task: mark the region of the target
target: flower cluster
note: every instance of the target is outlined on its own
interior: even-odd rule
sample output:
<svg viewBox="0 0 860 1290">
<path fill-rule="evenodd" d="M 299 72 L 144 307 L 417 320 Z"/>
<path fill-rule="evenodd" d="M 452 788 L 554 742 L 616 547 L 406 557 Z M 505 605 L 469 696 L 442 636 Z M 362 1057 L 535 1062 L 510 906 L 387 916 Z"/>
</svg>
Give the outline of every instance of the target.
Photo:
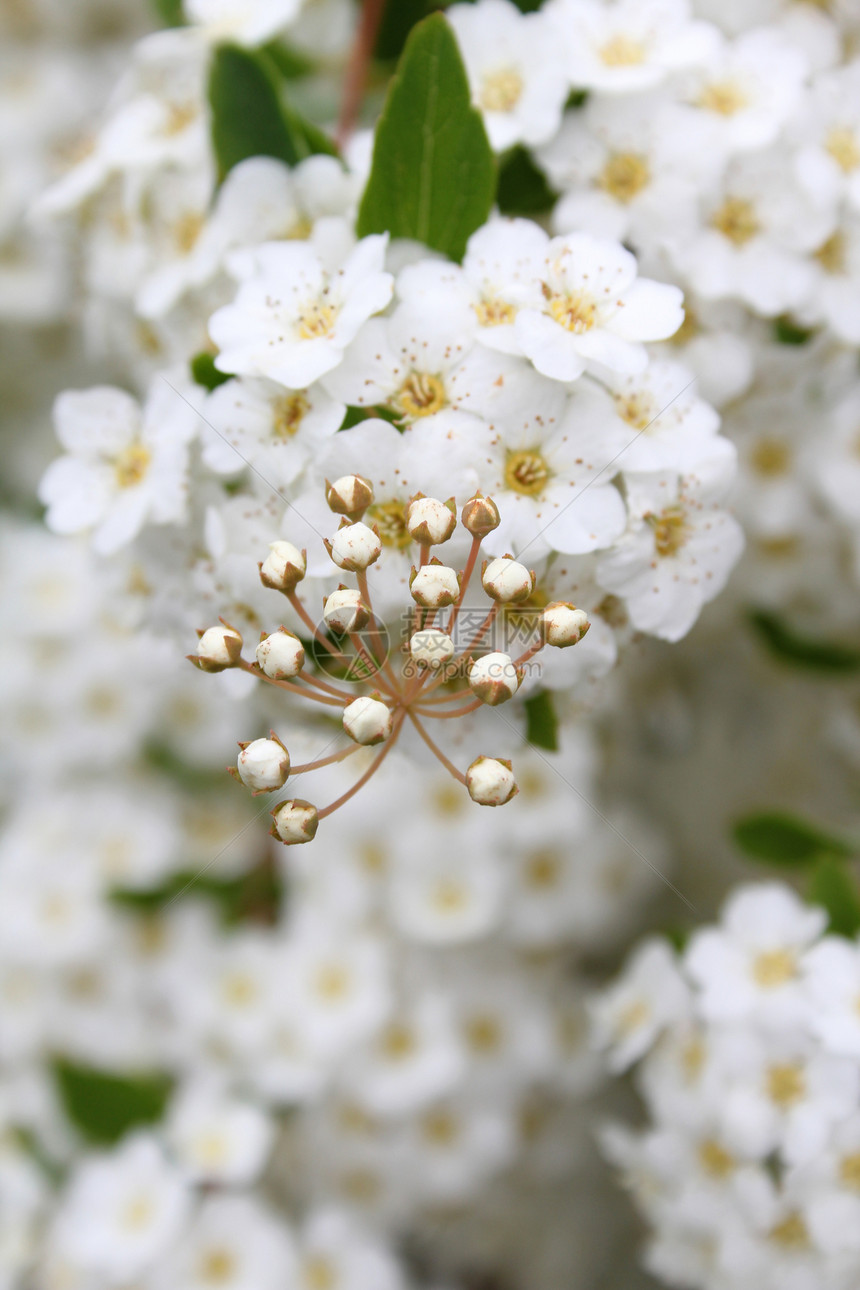
<svg viewBox="0 0 860 1290">
<path fill-rule="evenodd" d="M 595 1030 L 616 1071 L 638 1062 L 636 1080 L 651 1122 L 639 1133 L 616 1126 L 605 1132 L 605 1147 L 621 1170 L 652 1231 L 646 1262 L 668 1284 L 709 1288 L 760 1286 L 841 1287 L 853 1284 L 860 1270 L 858 1174 L 860 1167 L 860 946 L 825 932 L 825 911 L 805 905 L 785 886 L 764 883 L 733 892 L 717 925 L 697 930 L 680 956 L 661 940 L 646 942 L 631 959 L 621 979 L 593 1003 Z"/>
</svg>

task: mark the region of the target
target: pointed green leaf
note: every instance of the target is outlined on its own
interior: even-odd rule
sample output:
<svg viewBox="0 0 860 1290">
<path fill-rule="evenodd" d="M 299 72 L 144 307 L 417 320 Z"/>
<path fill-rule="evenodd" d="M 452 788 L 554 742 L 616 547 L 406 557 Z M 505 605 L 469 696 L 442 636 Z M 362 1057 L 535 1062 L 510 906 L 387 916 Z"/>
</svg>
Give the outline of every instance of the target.
<svg viewBox="0 0 860 1290">
<path fill-rule="evenodd" d="M 501 213 L 514 216 L 533 216 L 549 212 L 557 200 L 557 195 L 551 187 L 542 171 L 538 168 L 525 148 L 517 146 L 506 155 L 500 165 L 496 201 Z"/>
<path fill-rule="evenodd" d="M 811 876 L 808 896 L 811 902 L 824 907 L 828 914 L 830 932 L 850 938 L 855 937 L 860 930 L 860 902 L 856 885 L 850 872 L 840 862 L 830 859 L 822 859 L 816 866 Z"/>
<path fill-rule="evenodd" d="M 487 219 L 495 194 L 495 162 L 480 115 L 472 106 L 466 74 L 453 31 L 442 15 L 435 14 L 418 24 L 410 34 L 376 131 L 371 171 L 359 211 L 358 236 L 389 231 L 393 237 L 414 239 L 459 261 L 470 235 Z"/>
<path fill-rule="evenodd" d="M 753 626 L 771 653 L 784 662 L 823 674 L 848 674 L 860 671 L 860 649 L 837 642 L 830 642 L 798 634 L 776 615 L 768 611 L 755 611 L 749 616 Z"/>
<path fill-rule="evenodd" d="M 54 1073 L 62 1105 L 68 1117 L 85 1139 L 96 1145 L 112 1145 L 130 1130 L 141 1125 L 154 1123 L 161 1119 L 172 1085 L 171 1079 L 165 1074 L 158 1072 L 122 1076 L 60 1058 L 54 1061 Z"/>
<path fill-rule="evenodd" d="M 807 867 L 823 856 L 847 857 L 853 854 L 852 846 L 840 838 L 827 834 L 797 817 L 777 812 L 766 812 L 749 815 L 735 824 L 733 834 L 735 844 L 750 858 L 785 867 Z"/>
<path fill-rule="evenodd" d="M 559 749 L 558 734 L 558 717 L 555 711 L 551 693 L 547 691 L 542 691 L 525 701 L 524 706 L 526 717 L 526 739 L 531 745 L 555 752 Z"/>
</svg>

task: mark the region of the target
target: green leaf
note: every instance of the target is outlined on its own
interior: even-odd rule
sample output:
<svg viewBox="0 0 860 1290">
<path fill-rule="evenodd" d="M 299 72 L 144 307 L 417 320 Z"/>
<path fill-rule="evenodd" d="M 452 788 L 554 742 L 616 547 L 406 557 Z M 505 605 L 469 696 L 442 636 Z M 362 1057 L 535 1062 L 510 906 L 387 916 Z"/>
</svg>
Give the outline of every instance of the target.
<svg viewBox="0 0 860 1290">
<path fill-rule="evenodd" d="M 841 675 L 860 671 L 860 649 L 850 646 L 800 635 L 782 621 L 779 616 L 769 611 L 753 611 L 750 615 L 750 621 L 771 653 L 782 661 L 817 672 Z"/>
<path fill-rule="evenodd" d="M 281 77 L 287 80 L 295 80 L 304 78 L 314 71 L 314 62 L 300 51 L 280 40 L 276 40 L 262 47 L 259 52 L 264 55 L 277 70 Z"/>
<path fill-rule="evenodd" d="M 371 170 L 359 211 L 358 235 L 388 232 L 394 237 L 411 238 L 456 260 L 461 259 L 469 237 L 488 217 L 495 195 L 495 162 L 480 115 L 472 106 L 467 77 L 452 29 L 440 13 L 421 21 L 410 34 L 376 131 Z"/>
<path fill-rule="evenodd" d="M 775 340 L 780 343 L 795 346 L 805 344 L 815 333 L 815 329 L 806 329 L 797 324 L 786 314 L 774 320 L 773 325 L 773 335 Z"/>
<path fill-rule="evenodd" d="M 69 1119 L 89 1143 L 105 1146 L 115 1144 L 127 1131 L 142 1125 L 155 1123 L 162 1118 L 172 1084 L 170 1077 L 160 1072 L 141 1073 L 134 1075 L 119 1075 L 58 1058 L 53 1062 L 53 1071 L 62 1105 Z"/>
<path fill-rule="evenodd" d="M 549 212 L 557 200 L 558 195 L 549 185 L 543 172 L 538 168 L 525 148 L 518 146 L 510 151 L 500 163 L 496 202 L 501 213 L 507 215 L 524 215 L 531 216 Z"/>
<path fill-rule="evenodd" d="M 166 27 L 177 27 L 185 24 L 182 0 L 151 0 L 153 10 L 156 16 Z"/>
<path fill-rule="evenodd" d="M 842 839 L 825 833 L 797 817 L 777 812 L 766 812 L 749 815 L 735 824 L 733 830 L 734 842 L 747 856 L 757 860 L 789 868 L 809 866 L 824 856 L 848 857 L 853 854 L 853 848 Z"/>
<path fill-rule="evenodd" d="M 410 32 L 417 23 L 443 7 L 441 0 L 386 0 L 374 48 L 374 57 L 383 60 L 394 60 L 401 54 Z"/>
<path fill-rule="evenodd" d="M 810 901 L 821 906 L 827 911 L 829 919 L 829 931 L 835 934 L 853 938 L 860 932 L 860 901 L 855 883 L 849 871 L 836 860 L 824 859 L 819 861 L 812 873 L 808 893 Z"/>
<path fill-rule="evenodd" d="M 524 706 L 526 714 L 526 739 L 531 745 L 555 752 L 559 749 L 558 732 L 559 723 L 550 691 L 541 691 L 525 701 Z"/>
<path fill-rule="evenodd" d="M 272 156 L 292 166 L 309 156 L 318 153 L 337 155 L 335 145 L 318 127 L 306 121 L 286 102 L 281 91 L 281 75 L 276 62 L 263 51 L 251 51 L 230 45 L 222 45 L 216 50 L 209 75 L 209 99 L 212 115 L 212 139 L 221 181 L 238 162 L 253 156 Z"/>
<path fill-rule="evenodd" d="M 210 391 L 231 379 L 231 375 L 220 371 L 214 365 L 214 355 L 206 351 L 202 351 L 193 357 L 190 362 L 190 369 L 193 380 L 199 385 Z"/>
</svg>

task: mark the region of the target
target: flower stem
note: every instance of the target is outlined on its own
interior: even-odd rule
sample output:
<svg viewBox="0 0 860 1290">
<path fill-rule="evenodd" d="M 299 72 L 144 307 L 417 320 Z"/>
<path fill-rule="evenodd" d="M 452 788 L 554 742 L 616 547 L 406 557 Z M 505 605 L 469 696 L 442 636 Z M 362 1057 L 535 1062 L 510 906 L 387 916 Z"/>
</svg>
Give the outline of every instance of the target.
<svg viewBox="0 0 860 1290">
<path fill-rule="evenodd" d="M 357 122 L 368 69 L 384 7 L 385 0 L 363 0 L 362 9 L 344 78 L 344 87 L 336 135 L 337 146 L 341 150 L 349 140 Z"/>
</svg>

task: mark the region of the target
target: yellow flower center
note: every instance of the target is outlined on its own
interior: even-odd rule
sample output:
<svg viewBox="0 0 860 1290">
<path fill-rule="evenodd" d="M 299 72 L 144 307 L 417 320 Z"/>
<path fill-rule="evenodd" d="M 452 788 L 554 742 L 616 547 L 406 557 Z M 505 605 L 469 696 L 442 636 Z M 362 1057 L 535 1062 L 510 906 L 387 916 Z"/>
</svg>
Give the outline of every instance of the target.
<svg viewBox="0 0 860 1290">
<path fill-rule="evenodd" d="M 615 394 L 614 399 L 615 407 L 619 416 L 633 428 L 639 431 L 644 430 L 654 418 L 653 400 L 646 392 L 634 392 L 626 394 Z"/>
<path fill-rule="evenodd" d="M 480 326 L 489 327 L 511 324 L 516 316 L 516 310 L 513 305 L 498 298 L 485 298 L 484 298 L 473 306 Z"/>
<path fill-rule="evenodd" d="M 641 64 L 645 60 L 646 50 L 643 44 L 622 33 L 618 33 L 603 45 L 598 51 L 600 58 L 606 66 L 612 67 L 633 66 Z"/>
<path fill-rule="evenodd" d="M 704 1067 L 707 1051 L 704 1042 L 700 1037 L 696 1036 L 686 1044 L 681 1054 L 681 1066 L 685 1082 L 689 1085 L 694 1084 L 698 1079 Z"/>
<path fill-rule="evenodd" d="M 412 1055 L 416 1048 L 416 1042 L 414 1033 L 409 1027 L 401 1023 L 391 1023 L 382 1035 L 380 1046 L 386 1057 L 395 1060 L 402 1060 Z"/>
<path fill-rule="evenodd" d="M 551 850 L 541 850 L 528 857 L 525 869 L 526 880 L 530 886 L 540 889 L 548 889 L 557 885 L 561 871 L 561 866 L 558 854 Z"/>
<path fill-rule="evenodd" d="M 792 457 L 789 447 L 781 440 L 769 438 L 764 438 L 757 441 L 750 455 L 750 463 L 753 469 L 759 474 L 766 477 L 776 477 L 786 474 L 790 468 Z"/>
<path fill-rule="evenodd" d="M 847 174 L 860 167 L 860 144 L 854 131 L 844 127 L 837 127 L 830 132 L 824 144 L 825 150 L 835 161 L 842 171 Z"/>
<path fill-rule="evenodd" d="M 774 1104 L 785 1109 L 799 1101 L 806 1095 L 806 1081 L 803 1067 L 797 1062 L 772 1065 L 767 1071 L 766 1086 L 767 1095 Z"/>
<path fill-rule="evenodd" d="M 730 80 L 719 82 L 713 82 L 705 86 L 696 102 L 697 106 L 725 117 L 730 117 L 745 107 L 749 101 L 747 96 L 737 82 Z"/>
<path fill-rule="evenodd" d="M 737 246 L 743 246 L 760 232 L 760 225 L 752 202 L 739 198 L 728 198 L 712 217 L 711 225 Z"/>
<path fill-rule="evenodd" d="M 224 979 L 221 992 L 224 1002 L 234 1007 L 244 1007 L 254 1002 L 258 995 L 258 985 L 255 978 L 245 973 L 237 972 Z"/>
<path fill-rule="evenodd" d="M 285 439 L 293 437 L 299 429 L 303 418 L 309 409 L 310 404 L 304 392 L 298 392 L 279 397 L 273 405 L 272 420 L 272 436 L 278 439 Z"/>
<path fill-rule="evenodd" d="M 350 979 L 348 973 L 344 967 L 336 963 L 330 963 L 322 966 L 317 972 L 315 982 L 317 994 L 321 998 L 331 1002 L 344 998 L 349 992 Z"/>
<path fill-rule="evenodd" d="M 584 293 L 578 292 L 564 295 L 550 295 L 548 302 L 550 314 L 556 322 L 575 334 L 582 334 L 588 331 L 595 325 L 597 314 L 596 304 L 593 299 Z"/>
<path fill-rule="evenodd" d="M 234 1277 L 236 1269 L 236 1262 L 234 1254 L 230 1250 L 221 1248 L 208 1251 L 201 1258 L 199 1268 L 201 1280 L 207 1284 L 220 1285 L 231 1281 Z"/>
<path fill-rule="evenodd" d="M 306 240 L 310 235 L 313 229 L 313 222 L 308 216 L 299 216 L 295 221 L 286 227 L 281 235 L 284 240 Z"/>
<path fill-rule="evenodd" d="M 620 1011 L 615 1020 L 615 1032 L 620 1037 L 627 1036 L 646 1023 L 651 1015 L 651 1008 L 646 1000 L 640 999 L 634 1001 Z"/>
<path fill-rule="evenodd" d="M 698 1152 L 699 1162 L 705 1173 L 716 1179 L 722 1179 L 728 1176 L 735 1168 L 734 1158 L 714 1139 L 707 1139 L 700 1144 Z"/>
<path fill-rule="evenodd" d="M 392 400 L 398 412 L 405 418 L 416 419 L 434 414 L 446 405 L 446 394 L 443 380 L 438 376 L 420 372 L 411 372 Z"/>
<path fill-rule="evenodd" d="M 147 448 L 138 442 L 134 442 L 122 451 L 114 461 L 115 477 L 119 488 L 128 488 L 139 484 L 145 476 L 151 460 L 151 454 Z"/>
<path fill-rule="evenodd" d="M 198 108 L 195 103 L 190 101 L 185 103 L 170 103 L 168 109 L 168 116 L 162 131 L 164 136 L 171 137 L 180 133 L 196 120 L 198 113 Z"/>
<path fill-rule="evenodd" d="M 467 903 L 466 893 L 461 884 L 449 879 L 441 879 L 436 883 L 433 893 L 433 903 L 440 912 L 449 913 L 455 913 L 466 907 Z"/>
<path fill-rule="evenodd" d="M 839 1170 L 839 1178 L 842 1185 L 851 1189 L 860 1191 L 860 1151 L 841 1158 Z"/>
<path fill-rule="evenodd" d="M 515 67 L 505 67 L 483 77 L 479 99 L 480 106 L 486 111 L 499 112 L 511 112 L 522 96 L 524 84 L 521 76 Z"/>
<path fill-rule="evenodd" d="M 154 1206 L 152 1197 L 146 1194 L 140 1194 L 129 1199 L 122 1211 L 122 1224 L 128 1231 L 139 1231 L 150 1223 L 154 1213 Z"/>
<path fill-rule="evenodd" d="M 366 513 L 365 521 L 369 526 L 376 525 L 382 545 L 398 549 L 403 549 L 409 546 L 412 540 L 406 525 L 406 505 L 398 500 L 373 504 Z"/>
<path fill-rule="evenodd" d="M 504 479 L 506 487 L 511 490 L 527 496 L 534 496 L 541 493 L 552 476 L 552 472 L 543 456 L 536 450 L 508 452 L 504 472 Z"/>
<path fill-rule="evenodd" d="M 497 1019 L 489 1015 L 475 1015 L 467 1020 L 464 1028 L 466 1041 L 472 1052 L 485 1055 L 496 1052 L 501 1048 L 503 1034 L 502 1029 Z"/>
<path fill-rule="evenodd" d="M 792 954 L 784 950 L 775 950 L 761 953 L 755 959 L 752 966 L 752 974 L 756 983 L 765 989 L 775 988 L 793 979 L 796 974 L 796 961 Z"/>
<path fill-rule="evenodd" d="M 815 257 L 821 265 L 825 272 L 835 275 L 844 273 L 847 267 L 846 246 L 845 239 L 842 233 L 838 231 L 828 238 L 815 253 Z"/>
<path fill-rule="evenodd" d="M 303 1280 L 309 1290 L 332 1290 L 337 1281 L 336 1271 L 331 1261 L 320 1255 L 310 1256 L 305 1262 L 303 1269 Z"/>
<path fill-rule="evenodd" d="M 680 506 L 668 507 L 658 515 L 650 514 L 644 517 L 654 531 L 656 553 L 662 558 L 676 555 L 686 541 L 688 533 L 685 515 Z"/>
<path fill-rule="evenodd" d="M 184 214 L 173 224 L 172 231 L 175 245 L 180 254 L 188 255 L 196 243 L 205 224 L 205 216 L 199 212 L 188 211 Z"/>
<path fill-rule="evenodd" d="M 422 1120 L 421 1127 L 424 1138 L 433 1145 L 446 1146 L 456 1141 L 459 1133 L 459 1126 L 457 1121 L 451 1113 L 441 1109 L 429 1112 Z"/>
<path fill-rule="evenodd" d="M 773 1227 L 768 1234 L 770 1239 L 780 1245 L 788 1248 L 799 1249 L 807 1248 L 810 1243 L 808 1231 L 802 1217 L 798 1212 L 794 1211 L 787 1216 L 783 1221 Z"/>
<path fill-rule="evenodd" d="M 615 153 L 610 156 L 597 181 L 597 185 L 623 204 L 628 203 L 649 184 L 651 176 L 646 159 L 634 153 Z"/>
<path fill-rule="evenodd" d="M 298 334 L 300 339 L 309 340 L 329 337 L 333 331 L 338 312 L 337 308 L 333 305 L 317 301 L 309 303 L 298 319 Z"/>
</svg>

